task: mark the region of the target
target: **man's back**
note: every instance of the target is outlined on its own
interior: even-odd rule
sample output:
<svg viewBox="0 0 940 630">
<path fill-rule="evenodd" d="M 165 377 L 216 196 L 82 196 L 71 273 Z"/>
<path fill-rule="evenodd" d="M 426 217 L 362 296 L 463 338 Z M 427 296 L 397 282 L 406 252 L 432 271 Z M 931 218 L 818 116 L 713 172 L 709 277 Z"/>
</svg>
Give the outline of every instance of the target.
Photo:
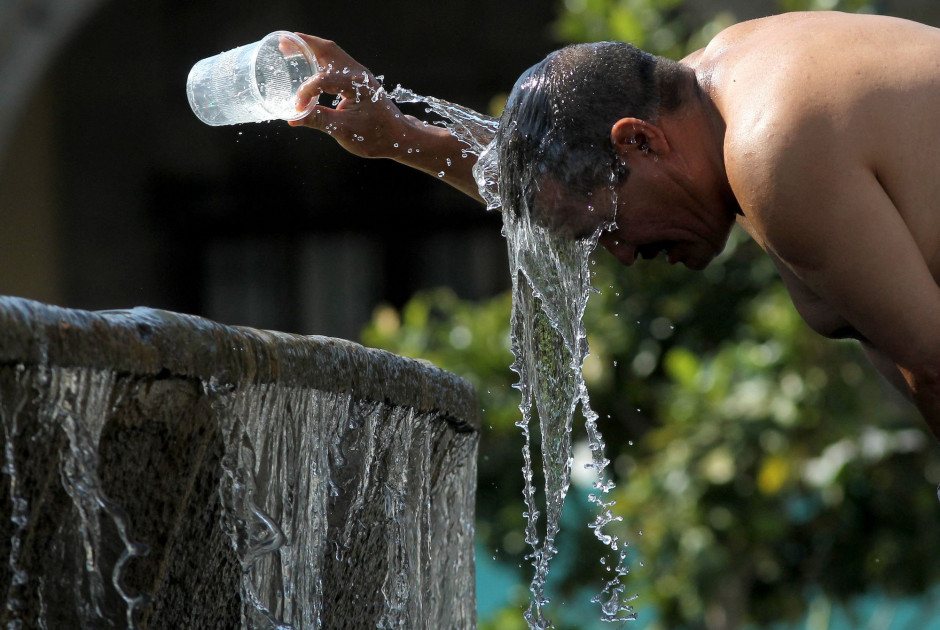
<svg viewBox="0 0 940 630">
<path fill-rule="evenodd" d="M 792 169 L 801 189 L 792 193 L 807 196 L 823 194 L 857 167 L 871 170 L 910 230 L 935 277 L 940 277 L 940 94 L 940 30 L 912 22 L 887 17 L 833 13 L 793 13 L 743 23 L 727 29 L 711 42 L 694 65 L 709 78 L 713 97 L 728 126 L 724 147 L 730 181 L 752 222 L 761 241 L 768 212 L 779 209 L 767 206 L 776 193 L 766 188 L 784 185 Z M 810 180 L 804 176 L 808 165 L 816 175 Z"/>
<path fill-rule="evenodd" d="M 773 258 L 799 311 L 813 328 L 830 337 L 856 337 L 865 343 L 879 368 L 904 389 L 911 385 L 919 405 L 940 438 L 940 400 L 925 403 L 919 396 L 940 382 L 940 104 L 940 30 L 890 17 L 798 12 L 736 25 L 719 34 L 706 49 L 687 59 L 726 123 L 723 150 L 728 180 L 745 216 L 740 222 Z"/>
</svg>

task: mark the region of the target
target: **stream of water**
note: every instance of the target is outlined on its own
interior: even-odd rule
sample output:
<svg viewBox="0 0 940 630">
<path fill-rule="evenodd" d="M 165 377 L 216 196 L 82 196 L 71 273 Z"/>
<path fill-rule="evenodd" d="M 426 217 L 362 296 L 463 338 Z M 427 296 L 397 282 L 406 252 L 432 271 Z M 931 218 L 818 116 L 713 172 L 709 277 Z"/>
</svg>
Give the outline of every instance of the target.
<svg viewBox="0 0 940 630">
<path fill-rule="evenodd" d="M 598 415 L 592 410 L 582 368 L 589 351 L 583 316 L 592 288 L 588 261 L 604 225 L 588 238 L 574 239 L 560 237 L 532 221 L 529 213 L 520 208 L 505 208 L 499 193 L 499 164 L 493 142 L 499 120 L 437 98 L 420 96 L 399 86 L 389 94 L 396 102 L 425 103 L 430 111 L 442 116 L 454 136 L 468 145 L 467 151 L 477 157 L 474 173 L 480 193 L 490 210 L 502 209 L 503 232 L 508 244 L 512 291 L 511 346 L 515 358 L 512 368 L 519 376 L 521 418 L 517 423 L 523 434 L 524 489 L 526 540 L 531 550 L 527 557 L 533 568 L 530 604 L 524 616 L 531 629 L 552 628 L 551 620 L 546 616 L 546 583 L 552 558 L 559 552 L 556 545 L 564 503 L 568 493 L 573 459 L 571 436 L 574 416 L 580 407 L 593 460 L 587 465 L 597 475 L 589 498 L 596 508 L 596 517 L 589 525 L 597 539 L 607 548 L 603 563 L 608 574 L 594 601 L 599 604 L 603 621 L 621 622 L 635 619 L 631 596 L 625 595 L 626 545 L 606 527 L 621 518 L 613 514 L 614 501 L 609 496 L 615 485 L 608 475 L 604 440 L 597 425 Z M 532 432 L 536 424 L 541 448 L 540 456 L 544 486 L 544 527 L 540 535 L 539 521 L 542 513 L 534 480 L 535 457 Z"/>
</svg>

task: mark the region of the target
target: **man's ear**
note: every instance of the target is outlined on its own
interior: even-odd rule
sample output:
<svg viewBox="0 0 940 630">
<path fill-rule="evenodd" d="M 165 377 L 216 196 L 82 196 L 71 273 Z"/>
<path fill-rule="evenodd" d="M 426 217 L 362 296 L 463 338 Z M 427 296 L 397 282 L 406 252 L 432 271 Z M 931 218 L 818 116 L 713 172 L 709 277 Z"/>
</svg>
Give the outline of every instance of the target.
<svg viewBox="0 0 940 630">
<path fill-rule="evenodd" d="M 669 152 L 669 144 L 661 127 L 643 120 L 631 117 L 624 117 L 615 122 L 611 130 L 611 141 L 619 156 L 624 160 L 629 155 L 635 153 L 642 153 L 661 158 Z"/>
</svg>

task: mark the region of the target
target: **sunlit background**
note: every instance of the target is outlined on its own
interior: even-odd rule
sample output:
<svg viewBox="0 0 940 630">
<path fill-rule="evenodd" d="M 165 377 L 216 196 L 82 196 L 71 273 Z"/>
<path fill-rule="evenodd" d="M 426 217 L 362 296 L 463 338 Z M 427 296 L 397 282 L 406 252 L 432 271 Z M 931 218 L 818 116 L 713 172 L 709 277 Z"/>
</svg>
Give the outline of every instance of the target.
<svg viewBox="0 0 940 630">
<path fill-rule="evenodd" d="M 303 31 L 334 39 L 392 86 L 396 84 L 494 113 L 520 72 L 563 43 L 618 38 L 678 59 L 733 22 L 788 10 L 825 9 L 878 12 L 940 25 L 940 4 L 933 0 L 565 0 L 380 1 L 344 3 L 171 0 L 11 0 L 0 5 L 0 292 L 82 309 L 115 309 L 143 305 L 202 315 L 226 323 L 348 338 L 432 361 L 474 382 L 484 413 L 477 512 L 479 621 L 484 630 L 522 629 L 529 574 L 523 532 L 521 440 L 508 350 L 509 282 L 499 217 L 433 179 L 388 162 L 352 159 L 322 135 L 277 123 L 211 128 L 191 115 L 183 88 L 193 62 L 280 29 Z M 592 353 L 583 367 L 616 475 L 620 538 L 630 543 L 637 628 L 679 629 L 940 630 L 940 455 L 914 411 L 880 382 L 853 344 L 825 341 L 800 322 L 766 257 L 739 233 L 721 258 L 700 274 L 653 261 L 626 270 L 599 252 L 594 267 L 597 290 L 586 317 Z M 591 482 L 577 462 L 560 545 L 550 578 L 551 615 L 558 628 L 602 628 L 590 599 L 603 582 L 602 549 L 586 526 L 592 516 L 586 497 Z M 586 460 L 583 432 L 575 435 L 577 461 Z"/>
</svg>

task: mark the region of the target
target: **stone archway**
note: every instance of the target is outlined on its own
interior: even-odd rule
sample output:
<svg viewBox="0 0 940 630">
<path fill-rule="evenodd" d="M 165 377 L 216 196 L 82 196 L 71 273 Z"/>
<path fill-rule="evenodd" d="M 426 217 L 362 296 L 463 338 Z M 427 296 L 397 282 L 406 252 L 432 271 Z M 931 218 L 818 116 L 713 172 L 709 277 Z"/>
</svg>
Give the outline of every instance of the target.
<svg viewBox="0 0 940 630">
<path fill-rule="evenodd" d="M 58 49 L 81 24 L 99 7 L 107 0 L 13 0 L 0 5 L 0 159 L 6 154 L 12 133 L 18 123 L 21 111 Z"/>
</svg>

